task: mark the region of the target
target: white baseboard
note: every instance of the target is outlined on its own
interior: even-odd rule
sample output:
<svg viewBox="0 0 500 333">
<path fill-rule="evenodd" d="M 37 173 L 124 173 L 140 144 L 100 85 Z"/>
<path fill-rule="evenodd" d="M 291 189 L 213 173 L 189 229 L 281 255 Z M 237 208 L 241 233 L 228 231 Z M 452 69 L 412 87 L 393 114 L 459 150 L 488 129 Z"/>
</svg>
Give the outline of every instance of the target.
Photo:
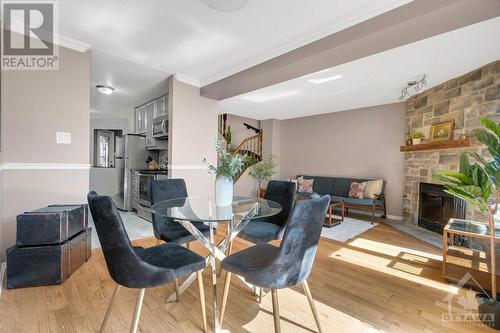
<svg viewBox="0 0 500 333">
<path fill-rule="evenodd" d="M 6 262 L 2 262 L 0 266 L 0 297 L 1 295 L 4 283 L 4 278 L 6 270 L 7 263 Z"/>
<path fill-rule="evenodd" d="M 390 219 L 396 220 L 400 221 L 403 221 L 403 216 L 393 215 L 389 215 L 388 213 L 387 218 Z"/>
</svg>

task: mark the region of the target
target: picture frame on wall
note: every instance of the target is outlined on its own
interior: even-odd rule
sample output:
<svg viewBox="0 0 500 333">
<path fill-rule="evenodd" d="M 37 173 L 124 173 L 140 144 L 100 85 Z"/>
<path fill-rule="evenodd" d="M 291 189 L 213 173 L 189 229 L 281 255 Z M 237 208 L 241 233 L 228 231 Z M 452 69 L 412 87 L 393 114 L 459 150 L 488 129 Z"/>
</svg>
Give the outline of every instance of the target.
<svg viewBox="0 0 500 333">
<path fill-rule="evenodd" d="M 454 123 L 454 120 L 448 120 L 450 121 L 445 121 L 437 123 L 431 125 L 429 140 L 431 142 L 443 141 L 450 140 L 453 138 Z"/>
</svg>

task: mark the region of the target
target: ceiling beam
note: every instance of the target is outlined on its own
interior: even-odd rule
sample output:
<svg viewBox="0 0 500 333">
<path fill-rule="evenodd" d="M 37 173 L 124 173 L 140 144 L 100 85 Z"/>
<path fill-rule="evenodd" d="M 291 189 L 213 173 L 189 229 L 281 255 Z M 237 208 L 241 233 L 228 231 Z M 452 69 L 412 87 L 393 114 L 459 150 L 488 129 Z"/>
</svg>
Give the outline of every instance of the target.
<svg viewBox="0 0 500 333">
<path fill-rule="evenodd" d="M 208 98 L 220 100 L 239 95 L 349 62 L 463 27 L 489 19 L 500 16 L 500 0 L 414 0 L 414 1 L 301 47 L 230 76 L 207 85 L 201 88 L 201 95 Z"/>
</svg>

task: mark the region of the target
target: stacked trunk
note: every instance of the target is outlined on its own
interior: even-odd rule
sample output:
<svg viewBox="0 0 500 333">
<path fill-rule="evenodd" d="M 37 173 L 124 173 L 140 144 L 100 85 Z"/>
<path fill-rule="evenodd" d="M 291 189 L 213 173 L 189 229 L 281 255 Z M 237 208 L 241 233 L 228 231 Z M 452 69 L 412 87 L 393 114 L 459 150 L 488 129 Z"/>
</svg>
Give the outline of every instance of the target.
<svg viewBox="0 0 500 333">
<path fill-rule="evenodd" d="M 45 208 L 22 214 L 17 216 L 17 224 L 16 245 L 7 250 L 7 288 L 14 288 L 56 284 L 62 283 L 91 257 L 91 230 L 88 226 L 87 205 L 53 205 Z"/>
</svg>

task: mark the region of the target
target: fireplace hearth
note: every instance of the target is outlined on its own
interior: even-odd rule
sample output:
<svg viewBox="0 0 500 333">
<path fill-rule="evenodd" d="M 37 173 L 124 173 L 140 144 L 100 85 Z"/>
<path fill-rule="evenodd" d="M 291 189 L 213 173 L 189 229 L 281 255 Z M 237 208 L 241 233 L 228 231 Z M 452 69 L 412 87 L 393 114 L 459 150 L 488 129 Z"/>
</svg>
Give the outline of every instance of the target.
<svg viewBox="0 0 500 333">
<path fill-rule="evenodd" d="M 418 225 L 424 228 L 437 233 L 442 234 L 444 226 L 446 225 L 450 218 L 457 218 L 464 219 L 466 215 L 466 204 L 465 200 L 453 196 L 445 192 L 443 185 L 434 184 L 421 182 L 419 186 L 419 204 Z"/>
</svg>

